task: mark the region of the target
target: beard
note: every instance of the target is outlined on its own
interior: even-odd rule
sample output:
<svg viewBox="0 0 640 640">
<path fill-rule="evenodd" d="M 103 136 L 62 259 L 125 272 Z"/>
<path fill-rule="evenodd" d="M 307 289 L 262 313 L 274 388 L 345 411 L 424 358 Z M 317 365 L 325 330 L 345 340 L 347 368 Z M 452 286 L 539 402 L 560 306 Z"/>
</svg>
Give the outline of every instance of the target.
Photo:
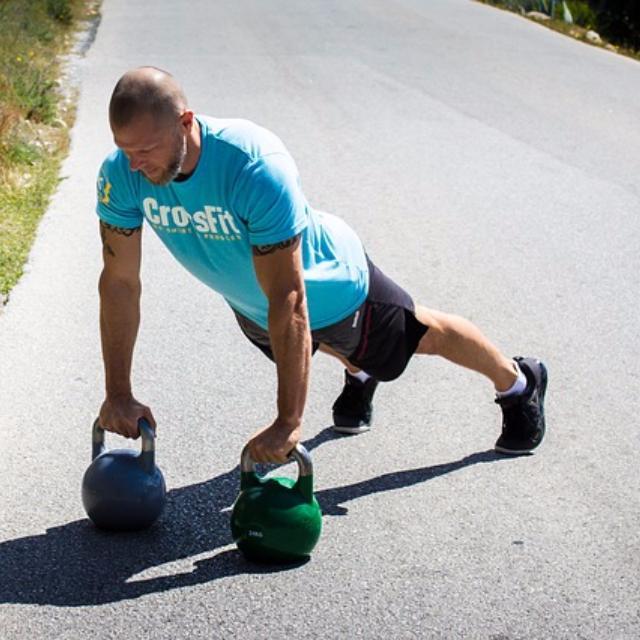
<svg viewBox="0 0 640 640">
<path fill-rule="evenodd" d="M 179 174 L 187 154 L 187 142 L 186 137 L 179 134 L 176 139 L 176 144 L 173 150 L 167 166 L 161 171 L 157 177 L 152 177 L 146 174 L 145 177 L 154 184 L 162 186 L 167 184 L 175 179 Z"/>
</svg>

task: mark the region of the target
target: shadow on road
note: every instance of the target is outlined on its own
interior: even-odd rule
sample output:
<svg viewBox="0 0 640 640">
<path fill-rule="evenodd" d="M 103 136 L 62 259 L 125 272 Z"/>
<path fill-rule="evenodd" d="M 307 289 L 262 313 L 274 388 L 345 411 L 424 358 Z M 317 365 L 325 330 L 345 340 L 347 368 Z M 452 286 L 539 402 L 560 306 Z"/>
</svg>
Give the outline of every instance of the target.
<svg viewBox="0 0 640 640">
<path fill-rule="evenodd" d="M 140 533 L 109 533 L 98 530 L 86 519 L 48 529 L 46 534 L 21 538 L 0 543 L 0 603 L 41 604 L 59 606 L 82 606 L 103 604 L 140 597 L 147 594 L 209 582 L 219 578 L 241 574 L 267 573 L 295 568 L 257 565 L 247 562 L 235 548 L 223 549 L 233 543 L 230 532 L 228 508 L 238 494 L 239 472 L 237 467 L 206 482 L 171 490 L 160 522 L 150 529 Z M 398 489 L 421 483 L 471 465 L 505 459 L 491 451 L 483 451 L 450 463 L 390 473 L 351 485 L 318 491 L 316 495 L 324 515 L 343 515 L 348 512 L 343 503 L 371 494 Z M 310 451 L 325 442 L 340 437 L 328 428 L 304 444 Z M 162 573 L 161 565 L 174 562 L 190 569 L 181 573 L 170 567 L 169 575 L 153 575 Z M 189 558 L 207 553 L 211 555 L 190 564 Z M 149 571 L 149 577 L 136 575 Z"/>
</svg>

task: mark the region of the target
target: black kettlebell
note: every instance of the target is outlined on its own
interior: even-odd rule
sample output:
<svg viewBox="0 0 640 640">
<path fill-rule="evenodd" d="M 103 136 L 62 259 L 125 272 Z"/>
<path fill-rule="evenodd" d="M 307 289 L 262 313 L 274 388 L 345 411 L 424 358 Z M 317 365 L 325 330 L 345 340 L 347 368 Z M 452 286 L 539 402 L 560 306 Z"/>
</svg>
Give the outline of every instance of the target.
<svg viewBox="0 0 640 640">
<path fill-rule="evenodd" d="M 132 531 L 147 528 L 160 516 L 165 503 L 166 488 L 163 474 L 155 464 L 155 434 L 148 422 L 142 417 L 137 424 L 142 438 L 142 450 L 139 454 L 131 449 L 106 450 L 104 442 L 104 432 L 97 418 L 92 427 L 92 462 L 85 472 L 82 483 L 82 501 L 88 516 L 98 528 L 116 531 Z"/>
</svg>

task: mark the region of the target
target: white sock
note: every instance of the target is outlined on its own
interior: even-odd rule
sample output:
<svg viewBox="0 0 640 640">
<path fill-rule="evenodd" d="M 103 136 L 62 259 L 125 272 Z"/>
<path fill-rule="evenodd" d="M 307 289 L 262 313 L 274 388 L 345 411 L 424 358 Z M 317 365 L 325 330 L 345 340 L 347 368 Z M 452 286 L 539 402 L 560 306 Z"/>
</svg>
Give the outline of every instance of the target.
<svg viewBox="0 0 640 640">
<path fill-rule="evenodd" d="M 365 372 L 366 371 L 361 370 L 357 373 L 353 374 L 347 370 L 348 375 L 352 377 L 357 379 L 363 383 L 367 381 L 371 376 Z"/>
<path fill-rule="evenodd" d="M 520 368 L 516 362 L 514 361 L 518 376 L 516 380 L 510 388 L 504 391 L 500 392 L 496 391 L 496 398 L 504 398 L 508 396 L 514 395 L 518 395 L 524 392 L 527 386 L 527 379 L 525 375 Z"/>
</svg>

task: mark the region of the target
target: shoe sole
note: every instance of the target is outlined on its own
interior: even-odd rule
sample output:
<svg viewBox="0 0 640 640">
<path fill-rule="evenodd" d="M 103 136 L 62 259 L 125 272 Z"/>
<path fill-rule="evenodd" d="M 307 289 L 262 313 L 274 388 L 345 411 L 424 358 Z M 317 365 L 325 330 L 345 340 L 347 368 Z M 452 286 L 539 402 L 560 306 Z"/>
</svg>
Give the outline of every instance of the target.
<svg viewBox="0 0 640 640">
<path fill-rule="evenodd" d="M 350 434 L 354 435 L 355 434 L 359 434 L 370 430 L 372 426 L 368 425 L 354 426 L 353 427 L 347 426 L 342 426 L 332 425 L 332 430 L 339 433 Z"/>
<path fill-rule="evenodd" d="M 525 455 L 533 452 L 537 447 L 541 443 L 537 443 L 539 444 L 532 448 L 517 450 L 504 448 L 499 446 L 494 446 L 494 451 L 504 454 L 516 456 L 521 455 Z"/>
<path fill-rule="evenodd" d="M 540 441 L 533 447 L 525 449 L 508 449 L 497 445 L 493 446 L 495 451 L 501 453 L 515 456 L 528 454 L 534 451 L 542 442 L 546 433 L 546 423 L 544 407 L 544 402 L 548 380 L 548 373 L 545 365 L 541 362 L 538 363 L 541 365 L 542 373 L 541 377 L 542 381 L 542 390 L 540 394 L 542 407 L 542 415 L 545 425 Z"/>
</svg>

